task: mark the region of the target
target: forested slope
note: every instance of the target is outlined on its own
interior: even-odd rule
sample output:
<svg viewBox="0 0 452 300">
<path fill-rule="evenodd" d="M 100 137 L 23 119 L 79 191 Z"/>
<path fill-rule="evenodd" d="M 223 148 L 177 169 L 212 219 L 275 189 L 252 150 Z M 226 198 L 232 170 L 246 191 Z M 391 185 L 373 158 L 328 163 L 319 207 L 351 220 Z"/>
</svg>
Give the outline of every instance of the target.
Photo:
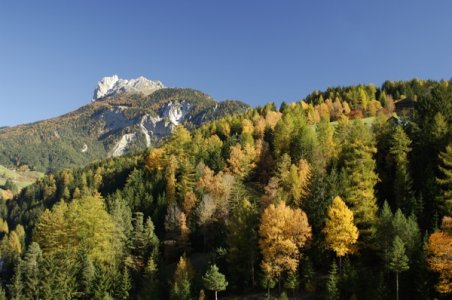
<svg viewBox="0 0 452 300">
<path fill-rule="evenodd" d="M 278 111 L 273 104 L 207 123 L 192 132 L 179 125 L 161 147 L 149 149 L 143 153 L 98 161 L 84 168 L 68 169 L 49 175 L 23 190 L 15 199 L 1 203 L 1 250 L 3 291 L 11 298 L 76 299 L 190 299 L 205 296 L 210 298 L 213 291 L 245 298 L 252 293 L 286 294 L 298 298 L 307 295 L 328 299 L 386 299 L 395 297 L 397 280 L 401 299 L 447 298 L 452 292 L 450 250 L 451 245 L 452 141 L 452 83 L 447 81 L 440 82 L 415 80 L 408 82 L 387 82 L 380 88 L 360 86 L 332 89 L 309 96 L 306 102 L 283 104 Z M 413 97 L 414 105 L 399 116 L 393 115 L 395 103 L 406 96 Z M 362 118 L 373 116 L 373 123 L 364 123 Z"/>
</svg>

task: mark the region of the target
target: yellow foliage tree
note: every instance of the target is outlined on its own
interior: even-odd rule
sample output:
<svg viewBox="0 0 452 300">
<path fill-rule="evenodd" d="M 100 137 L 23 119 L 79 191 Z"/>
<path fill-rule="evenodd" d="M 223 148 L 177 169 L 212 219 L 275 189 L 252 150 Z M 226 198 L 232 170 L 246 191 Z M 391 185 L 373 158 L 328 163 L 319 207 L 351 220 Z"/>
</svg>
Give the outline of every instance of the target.
<svg viewBox="0 0 452 300">
<path fill-rule="evenodd" d="M 278 205 L 270 204 L 264 211 L 262 215 L 259 231 L 260 240 L 259 241 L 259 246 L 262 252 L 263 258 L 261 265 L 263 271 L 269 281 L 279 281 L 284 273 L 292 273 L 296 272 L 301 254 L 301 250 L 312 236 L 311 227 L 308 222 L 306 214 L 300 209 L 292 209 L 282 200 Z"/>
<path fill-rule="evenodd" d="M 433 271 L 440 274 L 439 281 L 436 286 L 436 288 L 439 293 L 447 295 L 452 294 L 452 265 L 451 261 L 452 245 L 452 217 L 444 217 L 442 223 L 441 230 L 430 235 L 428 242 L 428 252 L 429 250 L 428 264 Z"/>
<path fill-rule="evenodd" d="M 258 154 L 254 146 L 247 144 L 243 147 L 239 144 L 234 145 L 236 146 L 231 146 L 230 150 L 230 156 L 228 160 L 229 169 L 232 173 L 242 177 L 246 176 L 255 166 L 255 161 L 258 156 Z"/>
<path fill-rule="evenodd" d="M 145 166 L 147 170 L 151 171 L 149 172 L 161 171 L 163 168 L 162 162 L 162 158 L 164 153 L 163 149 L 159 148 L 155 149 L 152 149 L 149 154 L 146 158 Z"/>
<path fill-rule="evenodd" d="M 325 240 L 327 248 L 333 250 L 339 258 L 340 258 L 353 251 L 353 245 L 357 244 L 358 236 L 358 230 L 353 221 L 353 213 L 339 196 L 338 196 L 333 199 L 332 204 L 328 210 L 327 217 L 323 231 L 325 234 Z"/>
<path fill-rule="evenodd" d="M 122 236 L 118 226 L 114 222 L 113 218 L 106 210 L 102 199 L 97 196 L 90 196 L 75 200 L 68 205 L 63 202 L 56 204 L 51 211 L 47 210 L 42 214 L 37 223 L 33 237 L 33 240 L 39 243 L 44 255 L 56 253 L 65 253 L 69 258 L 74 258 L 82 246 L 87 251 L 89 256 L 93 261 L 108 262 L 112 262 L 120 249 Z"/>
</svg>

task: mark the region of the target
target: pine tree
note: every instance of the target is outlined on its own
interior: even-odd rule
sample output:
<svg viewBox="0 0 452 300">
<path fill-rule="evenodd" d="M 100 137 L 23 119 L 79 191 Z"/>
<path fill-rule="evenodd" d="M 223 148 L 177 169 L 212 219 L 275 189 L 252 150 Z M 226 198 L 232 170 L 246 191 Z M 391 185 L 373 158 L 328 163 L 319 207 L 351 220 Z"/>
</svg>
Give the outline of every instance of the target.
<svg viewBox="0 0 452 300">
<path fill-rule="evenodd" d="M 203 283 L 206 289 L 213 291 L 214 291 L 215 295 L 215 300 L 217 300 L 217 292 L 226 290 L 228 283 L 225 278 L 225 276 L 221 273 L 220 273 L 218 268 L 215 264 L 210 266 L 210 267 L 202 278 L 203 279 Z"/>
<path fill-rule="evenodd" d="M 37 243 L 34 242 L 30 244 L 29 248 L 26 253 L 23 261 L 21 265 L 22 278 L 24 287 L 23 292 L 24 297 L 30 299 L 34 299 L 39 298 L 39 290 L 40 286 L 39 277 L 39 267 L 42 257 L 42 251 Z"/>
<path fill-rule="evenodd" d="M 112 275 L 106 267 L 101 265 L 97 265 L 96 268 L 95 277 L 93 283 L 93 299 L 98 300 L 111 299 L 112 284 L 111 277 Z"/>
<path fill-rule="evenodd" d="M 336 300 L 340 299 L 340 295 L 338 287 L 338 281 L 337 266 L 335 262 L 333 261 L 331 268 L 329 272 L 326 287 L 326 299 L 329 300 Z"/>
<path fill-rule="evenodd" d="M 121 299 L 125 300 L 129 299 L 129 292 L 132 286 L 132 284 L 130 276 L 128 269 L 126 265 L 125 266 L 124 264 L 122 273 L 120 277 L 121 280 L 118 292 L 118 296 L 117 299 Z"/>
<path fill-rule="evenodd" d="M 441 194 L 438 198 L 438 205 L 444 215 L 451 216 L 452 214 L 452 142 L 446 148 L 445 152 L 440 152 L 439 157 L 441 164 L 439 168 L 441 175 L 439 178 L 436 178 L 437 183 L 441 186 L 442 190 Z"/>
<path fill-rule="evenodd" d="M 78 273 L 78 280 L 80 292 L 83 296 L 85 300 L 91 298 L 92 284 L 95 277 L 95 269 L 93 264 L 91 260 L 88 256 L 87 251 L 82 250 L 79 256 L 80 265 Z"/>
<path fill-rule="evenodd" d="M 396 273 L 396 286 L 397 300 L 399 299 L 399 273 L 403 272 L 409 269 L 409 260 L 405 252 L 405 248 L 403 243 L 401 239 L 396 235 L 393 242 L 390 254 L 389 268 Z"/>
<path fill-rule="evenodd" d="M 11 297 L 11 299 L 18 300 L 25 300 L 26 298 L 23 292 L 24 292 L 24 288 L 22 275 L 21 268 L 22 270 L 22 265 L 23 263 L 21 259 L 19 259 L 15 267 L 14 275 L 11 281 L 11 283 L 8 287 L 9 289 L 9 293 Z"/>
<path fill-rule="evenodd" d="M 394 195 L 396 207 L 402 209 L 407 215 L 416 211 L 414 196 L 412 190 L 412 180 L 409 171 L 409 166 L 408 155 L 412 149 L 410 148 L 411 141 L 401 126 L 397 126 L 395 129 L 391 139 L 389 152 L 394 163 L 395 175 L 393 186 L 394 186 Z"/>
<path fill-rule="evenodd" d="M 393 219 L 393 215 L 391 210 L 387 202 L 385 201 L 381 210 L 379 218 L 377 225 L 376 238 L 382 250 L 381 254 L 382 254 L 385 263 L 385 267 L 388 268 L 389 264 L 389 252 L 390 248 L 393 238 L 394 232 L 392 223 Z"/>
<path fill-rule="evenodd" d="M 399 208 L 394 215 L 392 222 L 392 237 L 398 236 L 404 244 L 407 254 L 410 258 L 417 248 L 419 248 L 421 240 L 420 239 L 420 232 L 416 221 L 414 216 L 411 216 L 407 219 L 403 214 Z"/>
</svg>

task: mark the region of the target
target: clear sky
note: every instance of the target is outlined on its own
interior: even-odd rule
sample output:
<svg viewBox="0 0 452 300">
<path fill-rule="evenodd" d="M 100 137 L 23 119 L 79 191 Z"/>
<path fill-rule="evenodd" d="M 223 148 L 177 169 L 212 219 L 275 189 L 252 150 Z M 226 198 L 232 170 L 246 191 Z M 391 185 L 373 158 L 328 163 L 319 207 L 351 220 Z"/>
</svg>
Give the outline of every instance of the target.
<svg viewBox="0 0 452 300">
<path fill-rule="evenodd" d="M 0 0 L 0 125 L 14 125 L 54 117 L 73 110 L 90 102 L 95 85 L 101 77 L 117 74 L 122 78 L 146 77 L 161 80 L 166 86 L 196 88 L 219 100 L 239 99 L 253 105 L 275 102 L 300 100 L 314 89 L 323 89 L 329 86 L 369 83 L 381 84 L 384 80 L 427 79 L 450 79 L 452 75 L 452 1 L 448 0 L 309 1 L 295 0 L 196 0 L 128 1 L 98 0 L 92 1 Z"/>
</svg>

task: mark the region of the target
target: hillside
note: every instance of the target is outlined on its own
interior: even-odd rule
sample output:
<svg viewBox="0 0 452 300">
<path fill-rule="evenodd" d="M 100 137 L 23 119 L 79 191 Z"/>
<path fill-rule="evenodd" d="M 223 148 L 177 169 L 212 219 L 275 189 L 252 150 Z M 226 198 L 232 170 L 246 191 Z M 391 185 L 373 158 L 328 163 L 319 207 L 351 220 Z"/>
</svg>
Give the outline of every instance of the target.
<svg viewBox="0 0 452 300">
<path fill-rule="evenodd" d="M 116 91 L 77 110 L 59 117 L 43 121 L 0 130 L 0 164 L 9 167 L 27 166 L 31 169 L 44 172 L 70 167 L 82 166 L 96 160 L 142 150 L 152 145 L 158 145 L 161 140 L 169 136 L 174 127 L 180 124 L 190 129 L 197 128 L 202 124 L 211 120 L 223 117 L 228 114 L 244 112 L 249 106 L 239 101 L 228 101 L 218 102 L 202 92 L 190 89 L 161 88 L 147 95 L 138 92 L 130 93 L 128 89 L 124 92 Z"/>
<path fill-rule="evenodd" d="M 211 299 L 210 279 L 226 290 L 220 293 L 233 299 L 250 299 L 249 295 L 269 293 L 276 298 L 283 291 L 294 299 L 335 297 L 341 299 L 392 299 L 396 297 L 396 271 L 401 299 L 448 299 L 452 290 L 450 267 L 451 236 L 452 128 L 452 86 L 447 82 L 410 81 L 397 83 L 397 91 L 406 91 L 415 85 L 414 104 L 400 122 L 392 122 L 391 99 L 400 100 L 390 92 L 379 100 L 374 99 L 383 91 L 379 88 L 347 111 L 344 99 L 339 93 L 334 101 L 300 102 L 283 105 L 279 110 L 272 104 L 209 122 L 191 132 L 180 126 L 159 146 L 143 152 L 100 160 L 85 167 L 59 171 L 44 177 L 25 189 L 11 201 L 0 203 L 3 233 L 1 253 L 3 286 L 7 286 L 10 294 L 23 293 L 24 297 L 55 299 L 77 294 L 81 298 L 148 299 L 150 294 L 157 299 L 192 299 L 204 294 Z M 363 101 L 381 103 L 376 112 Z M 362 86 L 352 86 L 344 90 L 363 90 Z"/>
<path fill-rule="evenodd" d="M 5 185 L 5 183 L 9 180 L 16 185 L 18 190 L 19 190 L 35 182 L 39 178 L 44 177 L 44 174 L 40 172 L 32 171 L 26 169 L 22 170 L 9 169 L 4 167 L 0 165 L 0 187 Z"/>
</svg>

